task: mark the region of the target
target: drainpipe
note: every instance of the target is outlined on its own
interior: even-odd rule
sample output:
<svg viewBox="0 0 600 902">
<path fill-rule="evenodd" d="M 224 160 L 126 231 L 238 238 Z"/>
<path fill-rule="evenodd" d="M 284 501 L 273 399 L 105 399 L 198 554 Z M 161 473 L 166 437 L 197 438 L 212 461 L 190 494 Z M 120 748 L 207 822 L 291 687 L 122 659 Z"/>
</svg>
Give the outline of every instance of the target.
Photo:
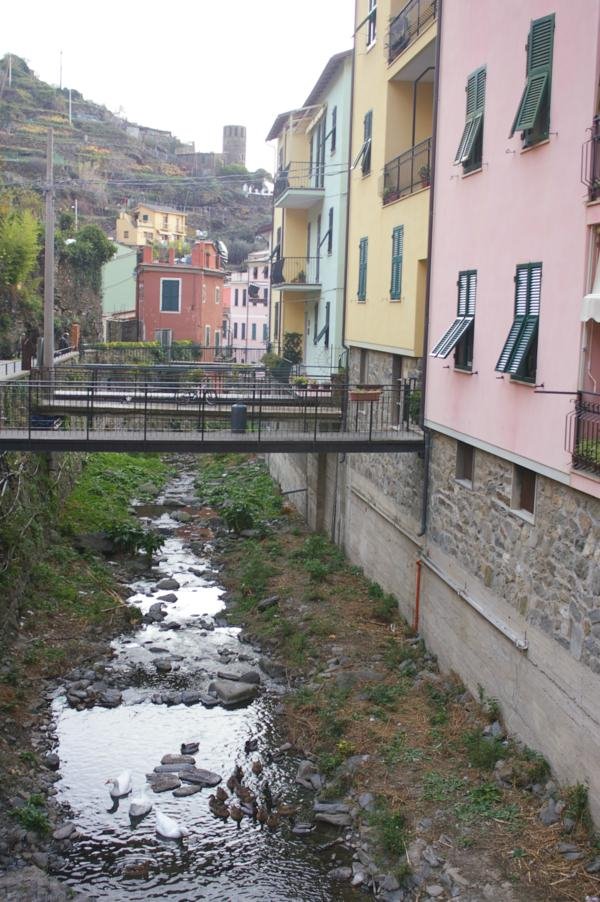
<svg viewBox="0 0 600 902">
<path fill-rule="evenodd" d="M 436 68 L 429 66 L 413 81 L 413 106 L 412 129 L 412 142 L 411 146 L 414 150 L 416 135 L 416 116 L 417 94 L 417 88 L 420 81 L 430 70 Z M 414 159 L 414 151 L 413 153 L 413 161 Z M 437 42 L 436 44 L 436 51 L 437 49 Z"/>
<path fill-rule="evenodd" d="M 427 359 L 431 283 L 433 219 L 436 169 L 435 164 L 436 154 L 439 86 L 443 0 L 438 0 L 438 13 L 433 108 L 433 122 L 431 152 L 431 171 L 428 234 L 428 263 L 426 284 L 423 347 L 422 388 L 420 419 L 420 424 L 424 431 L 425 446 L 424 453 L 424 466 L 421 519 L 421 526 L 418 536 L 424 536 L 427 530 L 427 511 L 428 505 L 429 483 L 431 436 L 429 430 L 424 428 L 424 416 L 427 380 Z"/>
<path fill-rule="evenodd" d="M 342 346 L 346 354 L 346 359 L 348 362 L 348 349 L 346 346 L 346 315 L 348 272 L 349 225 L 350 217 L 351 183 L 352 169 L 351 171 L 353 127 L 354 80 L 355 76 L 356 40 L 356 29 L 353 37 L 354 43 L 352 57 L 351 86 L 349 111 L 350 115 L 350 123 L 347 168 L 348 168 L 347 185 L 347 197 L 345 247 L 344 283 L 342 311 Z M 358 0 L 355 1 L 355 23 L 358 15 Z"/>
<path fill-rule="evenodd" d="M 420 603 L 421 575 L 422 562 L 419 558 L 416 562 L 416 577 L 415 600 L 414 614 L 412 628 L 414 633 L 418 635 L 419 627 Z"/>
</svg>

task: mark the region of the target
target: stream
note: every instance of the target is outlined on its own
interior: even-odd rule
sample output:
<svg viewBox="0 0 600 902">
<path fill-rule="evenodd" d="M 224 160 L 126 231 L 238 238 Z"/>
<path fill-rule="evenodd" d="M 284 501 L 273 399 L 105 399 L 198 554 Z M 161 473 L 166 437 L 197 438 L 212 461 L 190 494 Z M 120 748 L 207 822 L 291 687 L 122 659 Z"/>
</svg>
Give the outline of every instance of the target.
<svg viewBox="0 0 600 902">
<path fill-rule="evenodd" d="M 314 794 L 294 783 L 301 754 L 276 752 L 284 741 L 276 726 L 277 705 L 285 689 L 259 669 L 260 651 L 240 640 L 240 630 L 220 619 L 225 595 L 211 561 L 210 530 L 194 528 L 194 520 L 208 514 L 194 497 L 193 473 L 190 469 L 173 478 L 152 505 L 138 506 L 137 515 L 165 536 L 165 543 L 157 556 L 160 566 L 130 585 L 135 593 L 127 600 L 147 615 L 162 595 L 176 599 L 164 603 L 164 620 L 148 623 L 112 642 L 114 656 L 103 664 L 110 684 L 119 686 L 123 700 L 116 706 L 78 709 L 69 705 L 64 689 L 56 694 L 52 709 L 61 777 L 55 785 L 58 800 L 69 812 L 76 827 L 75 840 L 66 844 L 53 874 L 75 890 L 95 899 L 126 900 L 349 900 L 365 896 L 357 890 L 329 879 L 328 871 L 349 862 L 349 854 L 336 845 L 321 849 L 339 836 L 339 828 L 322 825 L 303 833 L 301 824 L 310 824 Z M 222 775 L 224 785 L 237 763 L 244 769 L 243 782 L 260 797 L 266 780 L 274 797 L 304 809 L 271 829 L 246 816 L 239 824 L 212 816 L 207 799 L 214 789 L 206 788 L 184 797 L 175 797 L 172 791 L 153 792 L 146 779 L 166 754 L 179 754 L 182 743 L 199 743 L 194 765 Z M 207 691 L 218 672 L 229 673 L 260 672 L 260 690 L 251 702 L 231 708 L 212 703 Z M 132 824 L 128 812 L 131 796 L 113 804 L 106 781 L 128 770 L 132 773 L 133 797 L 144 789 L 155 808 L 140 821 Z M 155 831 L 157 810 L 186 826 L 190 835 L 178 840 L 164 840 Z M 174 579 L 180 587 L 165 590 L 155 588 L 161 579 Z M 258 776 L 250 770 L 254 759 L 260 759 L 265 770 Z M 246 754 L 245 743 L 256 739 L 257 750 Z"/>
</svg>

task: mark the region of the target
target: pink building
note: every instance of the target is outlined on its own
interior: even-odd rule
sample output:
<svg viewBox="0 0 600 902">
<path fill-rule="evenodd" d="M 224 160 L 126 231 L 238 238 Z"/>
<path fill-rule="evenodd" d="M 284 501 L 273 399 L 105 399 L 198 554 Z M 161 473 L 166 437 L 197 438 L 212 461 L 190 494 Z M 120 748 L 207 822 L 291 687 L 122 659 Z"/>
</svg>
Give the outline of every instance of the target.
<svg viewBox="0 0 600 902">
<path fill-rule="evenodd" d="M 246 272 L 232 272 L 228 281 L 229 310 L 228 343 L 231 347 L 238 362 L 255 363 L 265 352 L 269 334 L 268 324 L 269 318 L 270 269 L 271 265 L 269 249 L 250 253 L 246 262 L 247 268 Z"/>
<path fill-rule="evenodd" d="M 142 261 L 138 264 L 136 297 L 137 317 L 142 324 L 144 340 L 159 340 L 166 344 L 179 340 L 189 340 L 207 347 L 218 349 L 223 345 L 223 292 L 225 276 L 217 246 L 212 241 L 199 241 L 193 247 L 187 262 L 176 262 L 173 250 L 169 250 L 167 262 L 154 261 L 152 247 L 144 247 Z"/>
<path fill-rule="evenodd" d="M 599 145 L 590 133 L 598 107 L 600 4 L 595 0 L 506 0 L 502 4 L 454 0 L 442 4 L 425 425 L 432 431 L 429 495 L 430 554 L 439 577 L 430 572 L 425 584 L 432 603 L 425 625 L 444 665 L 460 672 L 472 689 L 479 684 L 500 701 L 509 726 L 543 754 L 569 783 L 589 781 L 592 805 L 600 813 L 600 773 L 597 763 L 600 729 L 597 716 L 600 687 L 600 566 L 597 554 L 600 523 L 600 395 L 580 393 L 581 389 L 600 392 L 600 282 L 591 290 L 598 257 L 600 173 Z"/>
</svg>

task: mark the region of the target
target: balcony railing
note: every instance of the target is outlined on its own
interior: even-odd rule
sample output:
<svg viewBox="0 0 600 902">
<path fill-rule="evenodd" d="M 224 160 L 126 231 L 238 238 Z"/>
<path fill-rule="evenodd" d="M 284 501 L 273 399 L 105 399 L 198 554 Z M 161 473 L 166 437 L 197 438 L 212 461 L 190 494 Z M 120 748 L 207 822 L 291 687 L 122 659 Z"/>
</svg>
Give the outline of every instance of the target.
<svg viewBox="0 0 600 902">
<path fill-rule="evenodd" d="M 572 454 L 572 468 L 600 475 L 600 394 L 580 392 L 577 397 L 574 409 L 567 415 L 566 432 L 566 448 Z"/>
<path fill-rule="evenodd" d="M 435 19 L 437 15 L 437 0 L 412 0 L 391 20 L 388 35 L 388 63 L 392 62 L 408 47 L 415 41 L 418 37 Z"/>
<path fill-rule="evenodd" d="M 383 189 L 383 201 L 384 205 L 429 186 L 431 173 L 431 137 L 421 142 L 387 163 L 384 168 Z"/>
<path fill-rule="evenodd" d="M 312 191 L 322 191 L 324 186 L 324 165 L 315 163 L 303 162 L 290 162 L 285 168 L 278 171 L 275 177 L 274 190 L 274 201 L 276 202 L 289 189 Z"/>
<path fill-rule="evenodd" d="M 600 196 L 600 116 L 596 116 L 593 121 L 590 138 L 582 145 L 581 172 L 581 181 L 587 186 L 590 201 L 597 200 Z"/>
<path fill-rule="evenodd" d="M 272 282 L 273 286 L 282 285 L 293 285 L 298 287 L 320 285 L 320 257 L 285 257 L 275 261 L 272 266 Z"/>
</svg>

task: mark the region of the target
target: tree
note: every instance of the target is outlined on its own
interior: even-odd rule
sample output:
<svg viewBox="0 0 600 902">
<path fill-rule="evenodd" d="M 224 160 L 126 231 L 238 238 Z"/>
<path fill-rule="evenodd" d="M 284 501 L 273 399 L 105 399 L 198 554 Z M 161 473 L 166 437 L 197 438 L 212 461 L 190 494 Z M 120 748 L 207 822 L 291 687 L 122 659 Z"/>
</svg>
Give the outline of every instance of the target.
<svg viewBox="0 0 600 902">
<path fill-rule="evenodd" d="M 64 246 L 61 252 L 61 260 L 68 264 L 73 268 L 77 281 L 82 285 L 87 285 L 97 293 L 101 290 L 101 266 L 112 258 L 116 250 L 114 243 L 110 241 L 96 225 L 87 225 L 79 230 L 73 243 Z"/>
<path fill-rule="evenodd" d="M 12 212 L 0 219 L 0 286 L 17 288 L 24 284 L 32 274 L 36 266 L 39 249 L 39 225 L 33 214 L 27 210 L 19 212 Z"/>
</svg>

